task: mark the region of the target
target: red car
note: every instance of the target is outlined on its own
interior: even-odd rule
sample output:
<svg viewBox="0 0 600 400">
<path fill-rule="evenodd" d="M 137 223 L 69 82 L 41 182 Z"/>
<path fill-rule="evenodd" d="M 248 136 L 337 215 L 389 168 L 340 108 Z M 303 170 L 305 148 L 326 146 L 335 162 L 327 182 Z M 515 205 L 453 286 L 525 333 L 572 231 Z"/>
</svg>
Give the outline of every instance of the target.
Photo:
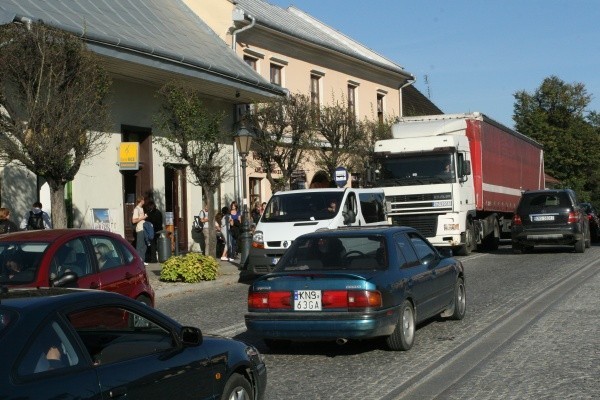
<svg viewBox="0 0 600 400">
<path fill-rule="evenodd" d="M 26 231 L 0 235 L 0 285 L 11 287 L 73 287 L 105 290 L 119 293 L 142 302 L 150 306 L 154 306 L 154 292 L 149 282 L 144 264 L 132 246 L 118 234 L 100 230 L 56 229 L 46 230 Z"/>
</svg>

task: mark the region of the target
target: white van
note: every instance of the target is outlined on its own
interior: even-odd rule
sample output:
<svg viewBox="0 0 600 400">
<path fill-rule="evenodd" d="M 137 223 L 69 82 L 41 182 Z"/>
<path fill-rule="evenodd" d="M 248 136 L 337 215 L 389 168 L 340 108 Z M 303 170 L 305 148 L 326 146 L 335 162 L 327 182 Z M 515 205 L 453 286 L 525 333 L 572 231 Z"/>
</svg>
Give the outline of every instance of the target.
<svg viewBox="0 0 600 400">
<path fill-rule="evenodd" d="M 256 227 L 246 266 L 249 273 L 254 275 L 265 274 L 270 272 L 294 239 L 303 234 L 313 232 L 319 229 L 334 229 L 344 226 L 358 226 L 387 225 L 387 218 L 384 191 L 380 189 L 329 188 L 331 189 L 309 189 L 277 192 L 270 199 Z"/>
</svg>

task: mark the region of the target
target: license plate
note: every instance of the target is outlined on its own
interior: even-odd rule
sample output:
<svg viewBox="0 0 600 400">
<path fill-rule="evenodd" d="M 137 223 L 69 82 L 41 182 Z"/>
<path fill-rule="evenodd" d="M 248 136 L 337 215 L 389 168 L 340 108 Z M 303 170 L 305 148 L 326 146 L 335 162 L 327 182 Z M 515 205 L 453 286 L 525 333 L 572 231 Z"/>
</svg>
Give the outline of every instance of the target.
<svg viewBox="0 0 600 400">
<path fill-rule="evenodd" d="M 451 200 L 444 200 L 442 201 L 434 201 L 433 203 L 433 207 L 450 207 L 452 202 Z"/>
<path fill-rule="evenodd" d="M 294 310 L 301 311 L 322 311 L 321 296 L 321 290 L 298 290 L 294 292 Z"/>
<path fill-rule="evenodd" d="M 276 265 L 278 263 L 279 259 L 280 258 L 272 258 L 272 265 Z"/>
<path fill-rule="evenodd" d="M 538 216 L 533 216 L 532 220 L 535 222 L 544 221 L 553 221 L 555 220 L 555 216 L 553 215 L 540 215 Z"/>
</svg>

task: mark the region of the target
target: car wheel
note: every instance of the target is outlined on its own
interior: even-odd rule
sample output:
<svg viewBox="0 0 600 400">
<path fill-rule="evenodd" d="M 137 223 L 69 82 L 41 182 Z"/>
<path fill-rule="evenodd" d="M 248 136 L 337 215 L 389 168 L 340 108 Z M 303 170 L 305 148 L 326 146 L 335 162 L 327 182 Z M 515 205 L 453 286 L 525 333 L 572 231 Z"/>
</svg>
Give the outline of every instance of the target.
<svg viewBox="0 0 600 400">
<path fill-rule="evenodd" d="M 574 249 L 576 253 L 584 253 L 585 251 L 585 239 L 583 236 L 581 239 L 577 240 L 574 246 Z"/>
<path fill-rule="evenodd" d="M 458 278 L 455 286 L 454 295 L 454 309 L 450 319 L 457 320 L 461 320 L 464 318 L 466 311 L 466 291 L 463 278 Z"/>
<path fill-rule="evenodd" d="M 248 380 L 238 373 L 234 373 L 229 379 L 225 385 L 222 396 L 221 395 L 221 400 L 253 400 L 253 393 L 252 388 Z"/>
<path fill-rule="evenodd" d="M 394 332 L 386 338 L 386 344 L 390 350 L 399 351 L 405 351 L 410 349 L 414 343 L 415 329 L 415 316 L 414 309 L 410 301 L 404 300 L 400 309 L 400 314 Z"/>
<path fill-rule="evenodd" d="M 591 246 L 591 234 L 589 226 L 588 225 L 588 229 L 586 231 L 586 235 L 585 246 L 586 248 L 590 248 Z"/>
<path fill-rule="evenodd" d="M 263 340 L 266 345 L 271 351 L 278 352 L 286 350 L 290 345 L 292 343 L 288 340 L 274 339 L 263 339 Z"/>
</svg>

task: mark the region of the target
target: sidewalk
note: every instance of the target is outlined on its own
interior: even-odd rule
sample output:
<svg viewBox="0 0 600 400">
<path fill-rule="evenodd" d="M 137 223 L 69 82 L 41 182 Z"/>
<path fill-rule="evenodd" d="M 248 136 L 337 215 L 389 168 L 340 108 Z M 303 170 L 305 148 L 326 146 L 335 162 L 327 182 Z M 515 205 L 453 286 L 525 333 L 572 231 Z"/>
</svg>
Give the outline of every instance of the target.
<svg viewBox="0 0 600 400">
<path fill-rule="evenodd" d="M 238 266 L 240 261 L 239 257 L 233 262 L 217 260 L 220 265 L 216 280 L 210 281 L 203 281 L 196 283 L 172 282 L 164 282 L 159 280 L 162 267 L 162 263 L 150 263 L 146 268 L 150 283 L 155 292 L 156 299 L 167 297 L 179 293 L 194 291 L 208 288 L 234 284 L 238 282 L 240 278 L 240 273 Z"/>
</svg>

